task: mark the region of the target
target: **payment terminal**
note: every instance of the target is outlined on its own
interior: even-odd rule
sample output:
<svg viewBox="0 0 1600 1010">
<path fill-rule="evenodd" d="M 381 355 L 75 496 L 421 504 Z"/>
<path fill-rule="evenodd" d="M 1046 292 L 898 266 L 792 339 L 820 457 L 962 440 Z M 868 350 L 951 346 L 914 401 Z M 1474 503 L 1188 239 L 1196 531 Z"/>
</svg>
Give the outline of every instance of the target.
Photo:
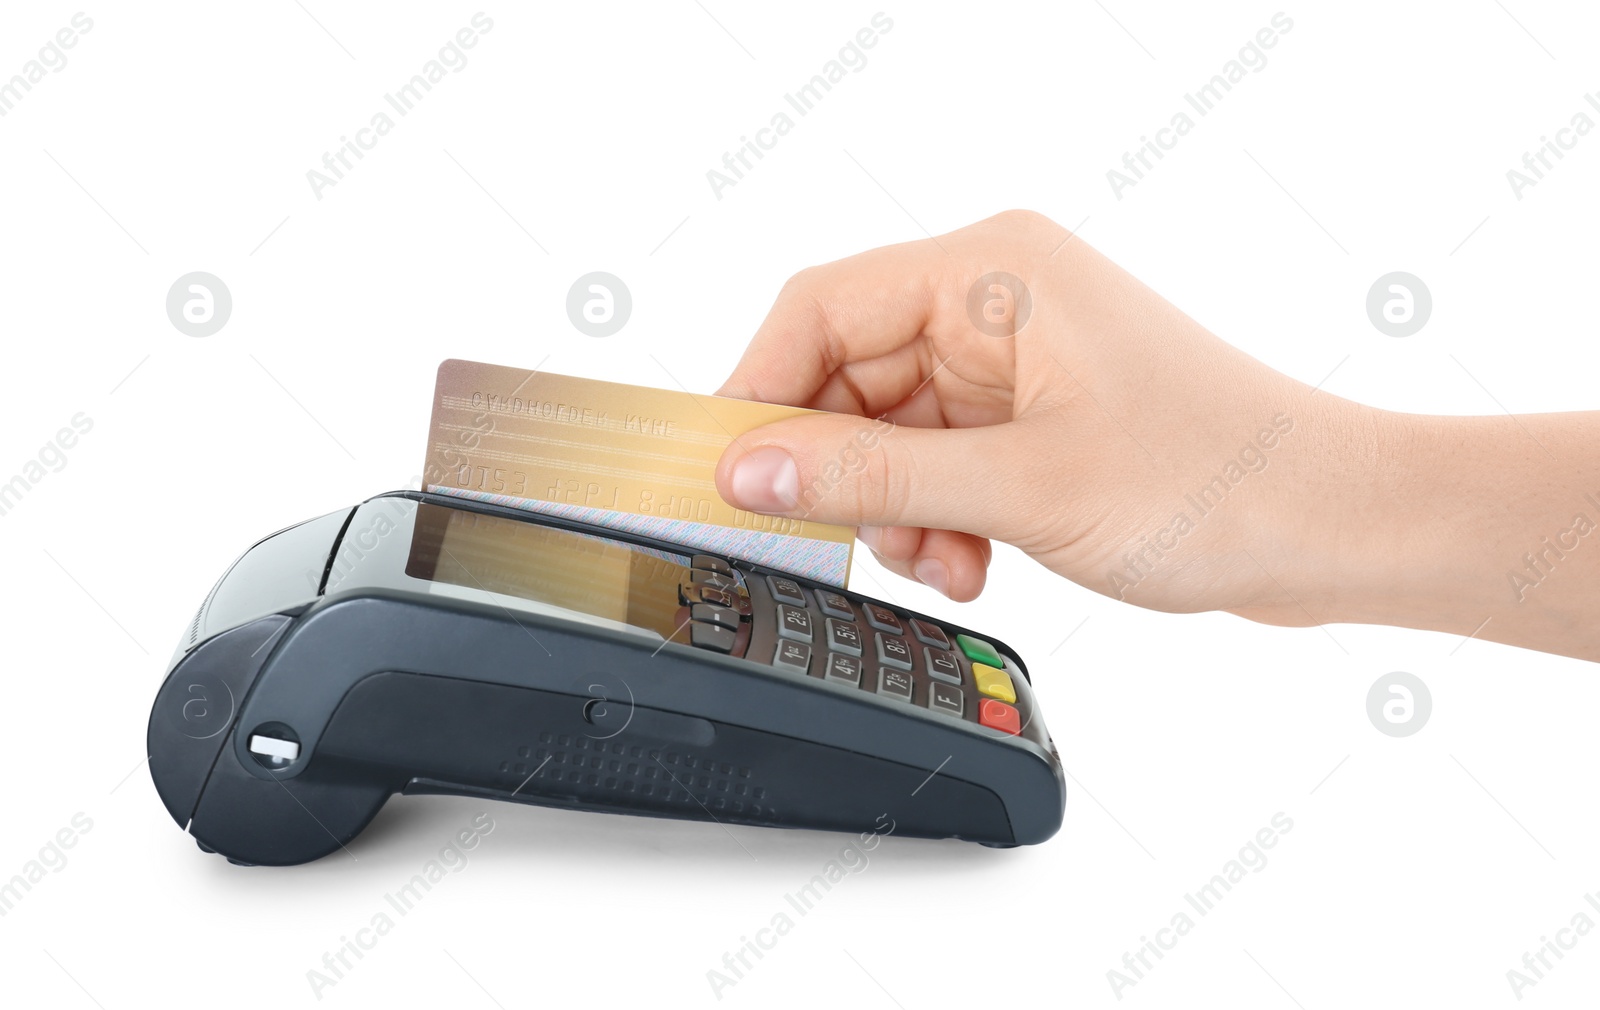
<svg viewBox="0 0 1600 1010">
<path fill-rule="evenodd" d="M 993 637 L 785 573 L 529 511 L 435 493 L 394 492 L 268 536 L 240 557 L 205 599 L 181 640 L 147 726 L 151 775 L 169 813 L 204 849 L 248 865 L 297 865 L 346 848 L 392 794 L 452 794 L 570 809 L 766 826 L 861 832 L 892 822 L 898 835 L 960 839 L 1002 847 L 1046 841 L 1061 827 L 1065 796 L 1063 772 L 1020 657 Z"/>
</svg>

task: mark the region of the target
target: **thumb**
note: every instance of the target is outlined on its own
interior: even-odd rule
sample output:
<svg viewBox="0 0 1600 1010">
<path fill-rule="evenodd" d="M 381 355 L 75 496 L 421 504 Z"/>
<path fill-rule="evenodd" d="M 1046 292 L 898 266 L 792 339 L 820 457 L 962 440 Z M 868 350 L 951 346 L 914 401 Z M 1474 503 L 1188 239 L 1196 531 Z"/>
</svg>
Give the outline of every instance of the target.
<svg viewBox="0 0 1600 1010">
<path fill-rule="evenodd" d="M 1017 481 L 1015 430 L 1011 424 L 972 428 L 919 428 L 898 426 L 887 419 L 820 413 L 768 424 L 738 437 L 725 451 L 715 472 L 718 491 L 730 504 L 750 511 L 848 526 L 908 526 L 959 531 L 1004 540 L 1015 539 L 1015 523 L 996 506 L 999 490 Z"/>
</svg>

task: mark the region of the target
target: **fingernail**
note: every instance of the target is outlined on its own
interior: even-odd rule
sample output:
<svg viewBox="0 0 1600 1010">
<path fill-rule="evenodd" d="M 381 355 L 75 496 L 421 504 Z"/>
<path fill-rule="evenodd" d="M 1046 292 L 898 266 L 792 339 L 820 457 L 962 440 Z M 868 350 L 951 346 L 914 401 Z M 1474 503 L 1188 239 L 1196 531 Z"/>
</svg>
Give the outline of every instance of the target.
<svg viewBox="0 0 1600 1010">
<path fill-rule="evenodd" d="M 736 506 L 758 512 L 785 512 L 793 509 L 798 499 L 799 478 L 796 465 L 788 453 L 776 447 L 764 446 L 754 450 L 736 463 L 731 476 L 731 488 Z"/>
<path fill-rule="evenodd" d="M 948 596 L 949 578 L 949 570 L 945 563 L 937 559 L 928 558 L 918 562 L 914 568 L 914 573 L 919 581 L 944 595 Z"/>
<path fill-rule="evenodd" d="M 859 540 L 871 551 L 876 554 L 881 552 L 881 547 L 883 536 L 883 528 L 874 526 L 863 526 L 858 529 L 857 535 Z"/>
</svg>

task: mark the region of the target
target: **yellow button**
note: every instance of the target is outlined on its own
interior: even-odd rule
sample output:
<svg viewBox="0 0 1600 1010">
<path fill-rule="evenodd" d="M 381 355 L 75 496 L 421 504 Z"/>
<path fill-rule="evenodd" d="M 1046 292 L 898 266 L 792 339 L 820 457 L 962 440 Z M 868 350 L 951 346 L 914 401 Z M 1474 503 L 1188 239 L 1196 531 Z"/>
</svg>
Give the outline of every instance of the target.
<svg viewBox="0 0 1600 1010">
<path fill-rule="evenodd" d="M 978 691 L 983 694 L 1011 704 L 1016 703 L 1016 696 L 1012 680 L 1003 670 L 981 663 L 974 662 L 972 666 L 973 675 Z"/>
</svg>

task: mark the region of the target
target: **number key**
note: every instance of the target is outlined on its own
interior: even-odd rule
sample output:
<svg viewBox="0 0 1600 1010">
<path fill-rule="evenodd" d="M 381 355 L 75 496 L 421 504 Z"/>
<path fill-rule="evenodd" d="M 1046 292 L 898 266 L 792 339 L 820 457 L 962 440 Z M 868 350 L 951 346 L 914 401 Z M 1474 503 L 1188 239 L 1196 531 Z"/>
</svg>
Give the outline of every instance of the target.
<svg viewBox="0 0 1600 1010">
<path fill-rule="evenodd" d="M 779 606 L 778 611 L 779 635 L 785 638 L 809 642 L 813 637 L 811 618 L 809 612 L 798 607 Z"/>
<path fill-rule="evenodd" d="M 776 576 L 768 576 L 767 581 L 771 594 L 777 602 L 794 606 L 805 606 L 805 600 L 800 585 L 793 580 Z"/>
<path fill-rule="evenodd" d="M 856 624 L 829 618 L 826 622 L 829 649 L 838 652 L 859 657 L 862 653 L 862 644 L 861 633 Z"/>
<path fill-rule="evenodd" d="M 910 672 L 885 668 L 880 668 L 878 676 L 877 694 L 906 703 L 912 701 L 913 683 Z"/>
<path fill-rule="evenodd" d="M 903 627 L 897 614 L 889 608 L 874 603 L 865 603 L 863 608 L 868 624 L 876 630 L 894 635 L 903 634 Z"/>
<path fill-rule="evenodd" d="M 846 621 L 854 621 L 855 615 L 849 599 L 841 594 L 834 592 L 816 591 L 818 605 L 826 615 Z"/>
<path fill-rule="evenodd" d="M 860 683 L 863 665 L 861 660 L 850 656 L 830 653 L 825 672 L 826 679 L 858 687 Z"/>
<path fill-rule="evenodd" d="M 947 651 L 925 647 L 924 652 L 927 671 L 932 678 L 957 685 L 961 684 L 961 669 L 954 655 Z"/>
<path fill-rule="evenodd" d="M 893 667 L 907 671 L 911 670 L 913 665 L 911 648 L 904 638 L 887 635 L 880 632 L 875 636 L 877 658 L 879 663 L 887 667 Z"/>
<path fill-rule="evenodd" d="M 779 641 L 773 660 L 773 665 L 780 668 L 805 675 L 808 670 L 811 651 L 809 646 L 797 642 L 787 641 Z"/>
</svg>

